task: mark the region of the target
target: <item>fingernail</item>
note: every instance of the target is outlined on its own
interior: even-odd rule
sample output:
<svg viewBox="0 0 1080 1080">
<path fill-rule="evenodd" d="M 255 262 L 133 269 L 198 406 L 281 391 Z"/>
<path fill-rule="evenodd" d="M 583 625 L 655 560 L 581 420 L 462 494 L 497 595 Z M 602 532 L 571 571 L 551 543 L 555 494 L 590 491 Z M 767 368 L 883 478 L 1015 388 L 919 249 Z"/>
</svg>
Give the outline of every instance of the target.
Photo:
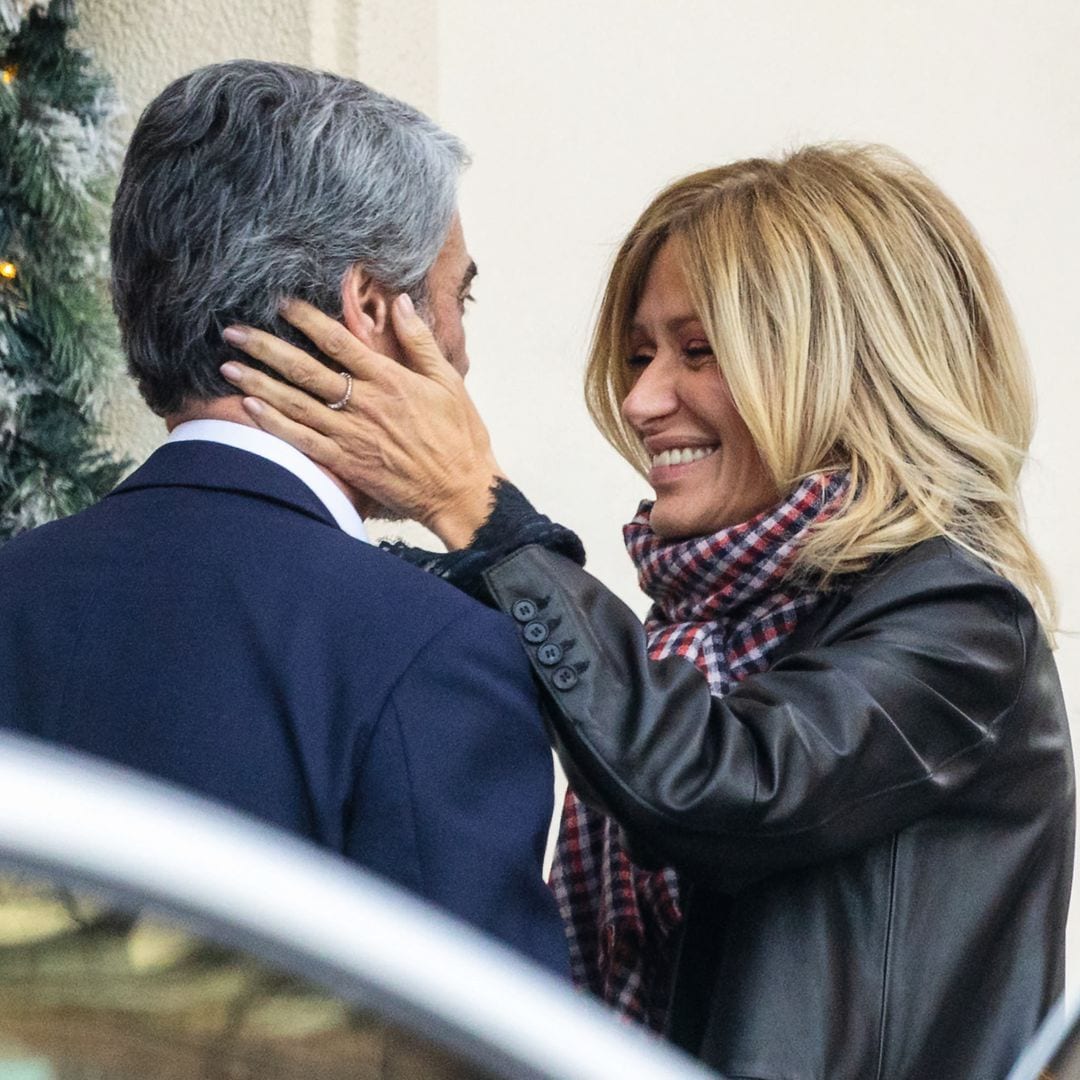
<svg viewBox="0 0 1080 1080">
<path fill-rule="evenodd" d="M 415 311 L 414 305 L 411 298 L 407 292 L 403 292 L 396 298 L 395 303 L 398 307 L 400 314 L 407 316 L 411 316 Z"/>
<path fill-rule="evenodd" d="M 260 400 L 253 398 L 247 397 L 242 399 L 242 404 L 245 410 L 250 414 L 254 416 L 258 416 L 263 414 L 265 410 L 265 405 Z"/>
<path fill-rule="evenodd" d="M 241 380 L 243 376 L 243 370 L 240 365 L 231 362 L 227 362 L 221 365 L 219 369 L 223 376 L 229 380 L 236 382 Z"/>
<path fill-rule="evenodd" d="M 242 344 L 248 340 L 249 334 L 245 328 L 237 326 L 228 326 L 222 332 L 222 336 L 227 342 L 238 345 Z"/>
</svg>

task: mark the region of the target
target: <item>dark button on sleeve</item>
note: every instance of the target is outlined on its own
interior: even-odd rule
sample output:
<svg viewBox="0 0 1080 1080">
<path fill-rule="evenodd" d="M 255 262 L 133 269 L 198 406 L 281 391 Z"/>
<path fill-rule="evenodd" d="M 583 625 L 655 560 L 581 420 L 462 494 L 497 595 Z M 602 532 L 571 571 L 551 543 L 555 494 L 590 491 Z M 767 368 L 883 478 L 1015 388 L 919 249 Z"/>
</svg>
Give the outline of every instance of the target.
<svg viewBox="0 0 1080 1080">
<path fill-rule="evenodd" d="M 515 601 L 511 608 L 511 612 L 515 620 L 521 623 L 527 623 L 533 620 L 537 613 L 537 606 L 533 601 L 526 599 Z"/>
<path fill-rule="evenodd" d="M 549 667 L 556 665 L 563 659 L 563 650 L 558 644 L 549 641 L 540 646 L 537 652 L 537 657 L 540 663 Z"/>
<path fill-rule="evenodd" d="M 538 645 L 546 640 L 549 634 L 548 628 L 543 622 L 537 621 L 531 621 L 524 626 L 523 635 L 526 641 L 534 645 Z"/>
<path fill-rule="evenodd" d="M 579 680 L 577 673 L 570 666 L 562 666 L 555 671 L 552 678 L 553 685 L 560 691 L 567 691 L 576 686 Z"/>
</svg>

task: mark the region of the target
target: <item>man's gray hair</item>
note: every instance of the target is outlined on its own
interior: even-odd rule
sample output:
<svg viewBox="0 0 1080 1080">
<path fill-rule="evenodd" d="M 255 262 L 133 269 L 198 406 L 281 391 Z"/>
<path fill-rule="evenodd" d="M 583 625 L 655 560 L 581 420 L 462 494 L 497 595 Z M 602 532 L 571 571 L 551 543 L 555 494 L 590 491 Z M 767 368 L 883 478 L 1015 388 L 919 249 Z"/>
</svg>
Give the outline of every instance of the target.
<svg viewBox="0 0 1080 1080">
<path fill-rule="evenodd" d="M 341 317 L 341 286 L 348 269 L 358 263 L 388 290 L 409 292 L 418 303 L 425 299 L 425 278 L 444 242 L 456 208 L 458 175 L 468 160 L 463 145 L 414 108 L 351 79 L 290 66 L 244 60 L 203 67 L 170 84 L 143 112 L 128 149 L 113 211 L 111 238 L 113 298 L 130 367 L 149 406 L 164 416 L 188 403 L 237 393 L 220 375 L 217 367 L 232 354 L 219 335 L 229 323 L 245 323 L 298 340 L 276 312 L 283 297 L 305 299 L 333 317 Z"/>
</svg>

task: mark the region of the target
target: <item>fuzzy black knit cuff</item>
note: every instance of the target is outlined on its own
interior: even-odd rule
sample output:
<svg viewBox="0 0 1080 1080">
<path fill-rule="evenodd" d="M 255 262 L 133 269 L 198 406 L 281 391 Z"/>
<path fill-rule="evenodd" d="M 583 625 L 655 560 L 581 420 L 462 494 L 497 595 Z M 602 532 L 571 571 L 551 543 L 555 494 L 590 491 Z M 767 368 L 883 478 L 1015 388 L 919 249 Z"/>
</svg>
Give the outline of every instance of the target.
<svg viewBox="0 0 1080 1080">
<path fill-rule="evenodd" d="M 527 545 L 537 544 L 567 557 L 580 565 L 585 563 L 584 547 L 576 534 L 539 513 L 516 486 L 504 479 L 497 479 L 492 488 L 492 510 L 467 547 L 459 550 L 440 554 L 409 546 L 400 541 L 380 543 L 381 548 L 447 581 L 475 598 L 488 602 L 489 598 L 483 579 L 483 572 L 515 551 Z"/>
</svg>

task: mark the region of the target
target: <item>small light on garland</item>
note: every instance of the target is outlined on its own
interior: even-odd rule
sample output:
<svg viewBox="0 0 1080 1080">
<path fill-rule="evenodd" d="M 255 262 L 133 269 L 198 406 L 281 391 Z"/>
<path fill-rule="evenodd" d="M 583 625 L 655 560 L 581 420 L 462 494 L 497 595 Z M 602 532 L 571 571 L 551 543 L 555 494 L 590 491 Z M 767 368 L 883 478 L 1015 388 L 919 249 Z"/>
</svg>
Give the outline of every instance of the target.
<svg viewBox="0 0 1080 1080">
<path fill-rule="evenodd" d="M 18 68 L 14 65 L 4 66 L 0 74 L 0 81 L 5 85 L 10 85 L 16 80 Z"/>
<path fill-rule="evenodd" d="M 17 277 L 18 271 L 15 264 L 9 261 L 0 261 L 0 277 L 9 280 L 13 280 Z"/>
</svg>

